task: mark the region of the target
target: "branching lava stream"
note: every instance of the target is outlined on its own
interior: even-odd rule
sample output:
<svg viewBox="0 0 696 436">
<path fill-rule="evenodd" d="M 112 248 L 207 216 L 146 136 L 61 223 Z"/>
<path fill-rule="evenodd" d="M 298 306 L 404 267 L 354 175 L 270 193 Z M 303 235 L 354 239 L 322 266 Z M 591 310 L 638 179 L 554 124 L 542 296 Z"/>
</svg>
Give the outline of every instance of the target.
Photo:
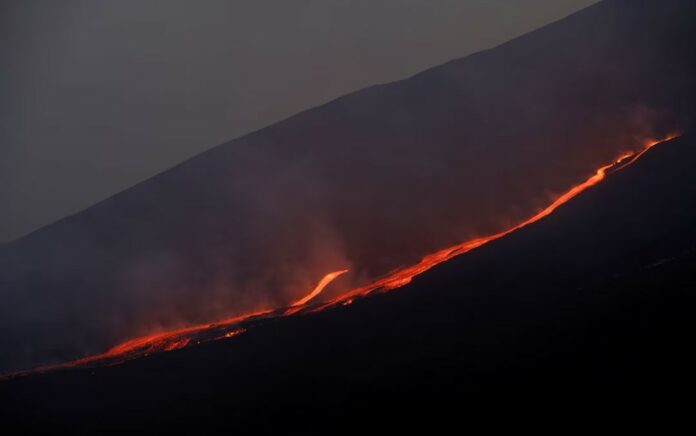
<svg viewBox="0 0 696 436">
<path fill-rule="evenodd" d="M 309 294 L 303 298 L 293 303 L 291 307 L 301 306 L 306 304 L 320 294 L 327 285 L 334 280 L 339 276 L 349 271 L 347 269 L 330 273 L 323 277 L 314 290 Z"/>
<path fill-rule="evenodd" d="M 607 175 L 620 170 L 632 164 L 651 148 L 656 145 L 676 138 L 678 134 L 672 134 L 661 140 L 650 140 L 645 142 L 641 150 L 624 153 L 612 162 L 600 167 L 586 180 L 574 186 L 559 196 L 546 207 L 531 217 L 508 229 L 494 234 L 473 239 L 425 256 L 416 264 L 399 269 L 375 281 L 334 298 L 317 304 L 310 304 L 333 281 L 348 271 L 344 269 L 326 274 L 309 294 L 293 303 L 289 307 L 275 310 L 265 310 L 242 315 L 213 323 L 194 326 L 158 333 L 133 339 L 115 346 L 101 354 L 87 357 L 61 364 L 45 366 L 31 370 L 12 373 L 0 378 L 0 380 L 8 378 L 56 369 L 81 366 L 111 365 L 159 352 L 166 352 L 209 341 L 233 337 L 243 333 L 257 323 L 272 318 L 277 318 L 299 314 L 313 313 L 333 307 L 351 304 L 355 299 L 362 298 L 376 292 L 386 292 L 406 285 L 416 276 L 454 257 L 468 252 L 538 221 L 553 213 L 556 209 L 591 187 L 605 179 Z"/>
</svg>

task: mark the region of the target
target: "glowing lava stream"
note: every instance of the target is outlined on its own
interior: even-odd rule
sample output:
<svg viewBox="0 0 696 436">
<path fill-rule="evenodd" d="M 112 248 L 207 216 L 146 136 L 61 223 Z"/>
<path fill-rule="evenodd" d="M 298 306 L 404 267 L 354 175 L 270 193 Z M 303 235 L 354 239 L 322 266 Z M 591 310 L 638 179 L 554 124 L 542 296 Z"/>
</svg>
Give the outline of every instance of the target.
<svg viewBox="0 0 696 436">
<path fill-rule="evenodd" d="M 346 269 L 344 270 L 336 271 L 328 274 L 322 278 L 313 291 L 309 294 L 303 298 L 293 303 L 291 307 L 301 306 L 304 305 L 313 299 L 322 292 L 325 287 L 339 276 L 349 271 Z"/>
<path fill-rule="evenodd" d="M 642 149 L 636 152 L 630 151 L 622 154 L 612 162 L 597 169 L 593 175 L 583 182 L 573 187 L 561 195 L 548 206 L 526 220 L 508 229 L 498 233 L 470 240 L 423 257 L 419 263 L 396 271 L 370 284 L 353 290 L 334 299 L 312 308 L 308 308 L 307 312 L 311 313 L 319 311 L 338 304 L 351 304 L 355 298 L 363 297 L 375 291 L 387 291 L 401 287 L 409 283 L 414 277 L 451 258 L 466 253 L 492 241 L 499 239 L 513 232 L 536 222 L 551 214 L 558 208 L 589 188 L 603 181 L 607 174 L 615 172 L 625 168 L 632 164 L 651 148 L 658 144 L 677 138 L 679 134 L 674 133 L 660 140 L 647 140 Z M 297 312 L 289 310 L 289 314 Z"/>
<path fill-rule="evenodd" d="M 335 298 L 315 305 L 307 305 L 317 296 L 334 280 L 349 270 L 340 270 L 326 274 L 309 294 L 284 309 L 261 311 L 243 315 L 209 324 L 204 324 L 150 335 L 130 340 L 116 346 L 101 354 L 87 357 L 62 364 L 46 366 L 27 371 L 22 371 L 7 375 L 0 379 L 74 366 L 111 365 L 158 352 L 175 350 L 193 344 L 236 336 L 246 331 L 245 327 L 257 320 L 283 317 L 299 313 L 312 313 L 336 306 L 350 304 L 357 298 L 363 297 L 375 292 L 386 292 L 406 285 L 416 276 L 447 260 L 470 251 L 538 221 L 554 212 L 557 208 L 566 203 L 587 189 L 601 182 L 607 175 L 620 170 L 632 164 L 651 148 L 656 145 L 678 137 L 677 133 L 660 140 L 645 141 L 642 151 L 626 152 L 610 163 L 601 167 L 585 181 L 573 187 L 561 195 L 548 206 L 526 220 L 504 231 L 464 242 L 423 257 L 419 263 L 395 271 L 367 285 L 354 289 Z"/>
</svg>

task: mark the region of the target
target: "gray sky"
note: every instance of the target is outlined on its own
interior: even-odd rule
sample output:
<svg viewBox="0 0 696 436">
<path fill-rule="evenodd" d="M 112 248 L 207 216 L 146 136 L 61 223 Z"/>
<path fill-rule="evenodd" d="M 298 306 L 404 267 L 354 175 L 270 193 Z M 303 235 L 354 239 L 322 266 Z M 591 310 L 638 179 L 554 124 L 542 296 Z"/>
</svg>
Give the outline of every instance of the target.
<svg viewBox="0 0 696 436">
<path fill-rule="evenodd" d="M 0 241 L 11 240 L 101 200 L 206 149 L 352 91 L 374 84 L 401 79 L 427 68 L 496 45 L 593 4 L 595 0 L 232 0 L 187 1 L 173 0 L 63 0 L 59 2 L 27 0 L 0 1 Z"/>
</svg>

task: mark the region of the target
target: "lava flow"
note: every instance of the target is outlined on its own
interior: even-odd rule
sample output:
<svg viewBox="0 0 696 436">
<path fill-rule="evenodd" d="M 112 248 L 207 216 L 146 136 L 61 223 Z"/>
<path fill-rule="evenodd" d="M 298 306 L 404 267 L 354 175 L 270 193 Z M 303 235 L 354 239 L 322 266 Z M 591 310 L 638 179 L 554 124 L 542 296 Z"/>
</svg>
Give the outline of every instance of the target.
<svg viewBox="0 0 696 436">
<path fill-rule="evenodd" d="M 492 241 L 499 239 L 513 232 L 536 222 L 553 213 L 557 208 L 566 203 L 587 189 L 601 182 L 609 174 L 623 169 L 632 164 L 653 147 L 658 144 L 669 141 L 679 136 L 678 134 L 671 134 L 660 140 L 647 140 L 641 150 L 625 152 L 613 161 L 597 169 L 593 175 L 583 182 L 573 187 L 558 197 L 549 205 L 531 217 L 504 231 L 464 242 L 423 257 L 420 262 L 412 266 L 400 269 L 370 284 L 353 290 L 334 299 L 312 308 L 308 308 L 307 312 L 316 312 L 338 304 L 350 304 L 357 298 L 366 296 L 376 291 L 387 291 L 401 287 L 411 282 L 414 277 L 451 258 L 466 253 Z"/>
<path fill-rule="evenodd" d="M 513 232 L 536 222 L 551 214 L 558 208 L 589 188 L 601 182 L 607 175 L 620 170 L 632 164 L 655 145 L 674 139 L 679 135 L 673 134 L 661 140 L 648 140 L 640 151 L 625 152 L 612 162 L 600 167 L 587 179 L 571 188 L 533 216 L 506 230 L 494 234 L 473 239 L 425 256 L 416 264 L 399 269 L 373 282 L 345 293 L 335 298 L 313 305 L 309 305 L 332 281 L 349 270 L 340 270 L 326 274 L 309 294 L 283 309 L 261 311 L 243 315 L 209 324 L 205 324 L 164 332 L 133 339 L 111 348 L 104 353 L 57 365 L 46 366 L 32 370 L 19 372 L 5 376 L 5 378 L 56 369 L 79 366 L 111 365 L 158 352 L 171 351 L 202 342 L 233 337 L 245 332 L 254 324 L 265 320 L 298 314 L 312 313 L 329 308 L 352 303 L 355 299 L 364 297 L 375 292 L 386 292 L 406 285 L 416 276 L 453 257 L 466 253 L 492 241 L 499 239 Z"/>
<path fill-rule="evenodd" d="M 327 285 L 334 280 L 339 276 L 349 271 L 347 269 L 330 273 L 325 276 L 318 284 L 312 292 L 303 298 L 293 303 L 290 307 L 295 307 L 304 305 L 313 299 L 320 294 Z"/>
</svg>

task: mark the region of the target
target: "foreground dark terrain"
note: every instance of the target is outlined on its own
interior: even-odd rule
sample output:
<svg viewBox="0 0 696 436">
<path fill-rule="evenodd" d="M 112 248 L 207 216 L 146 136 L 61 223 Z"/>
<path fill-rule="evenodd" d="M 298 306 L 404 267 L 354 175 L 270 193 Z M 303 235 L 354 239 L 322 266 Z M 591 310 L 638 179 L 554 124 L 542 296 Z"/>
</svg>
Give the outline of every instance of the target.
<svg viewBox="0 0 696 436">
<path fill-rule="evenodd" d="M 613 175 L 540 222 L 428 271 L 403 289 L 322 313 L 266 322 L 238 337 L 153 356 L 117 366 L 59 371 L 10 380 L 0 384 L 4 423 L 25 429 L 92 434 L 146 428 L 194 433 L 219 428 L 301 432 L 308 429 L 344 429 L 374 420 L 390 429 L 408 428 L 413 420 L 441 422 L 479 420 L 483 411 L 492 416 L 523 412 L 533 421 L 537 413 L 571 413 L 585 423 L 607 413 L 617 418 L 621 409 L 658 413 L 667 404 L 675 416 L 686 406 L 677 399 L 693 390 L 691 350 L 696 264 L 696 171 L 696 141 L 689 134 L 652 149 L 631 167 Z"/>
</svg>

